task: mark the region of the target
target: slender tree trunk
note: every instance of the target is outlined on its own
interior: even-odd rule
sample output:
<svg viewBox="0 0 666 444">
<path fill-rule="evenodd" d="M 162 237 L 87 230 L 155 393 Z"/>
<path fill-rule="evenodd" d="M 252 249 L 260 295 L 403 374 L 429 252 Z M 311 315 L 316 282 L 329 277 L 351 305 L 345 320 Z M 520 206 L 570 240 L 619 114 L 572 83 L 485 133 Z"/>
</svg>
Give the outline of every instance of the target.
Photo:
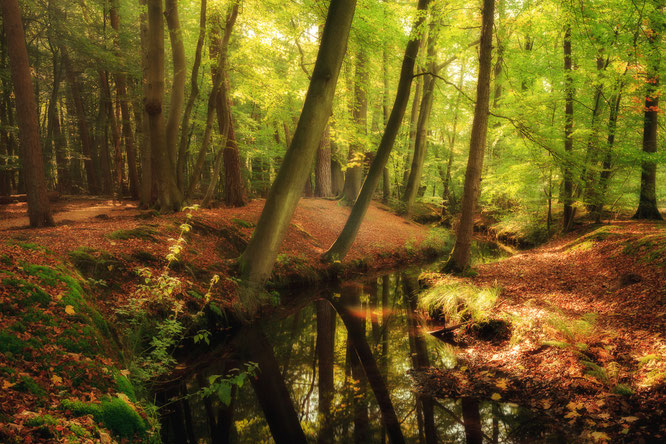
<svg viewBox="0 0 666 444">
<path fill-rule="evenodd" d="M 108 79 L 105 71 L 99 70 L 98 72 L 100 96 L 99 101 L 99 108 L 96 123 L 94 144 L 96 149 L 99 153 L 99 172 L 101 183 L 101 193 L 108 196 L 113 195 L 113 179 L 111 171 L 110 155 L 108 141 L 109 120 L 112 113 L 108 110 L 111 106 L 110 92 L 108 86 Z"/>
<path fill-rule="evenodd" d="M 412 32 L 412 36 L 406 47 L 401 70 L 395 101 L 375 157 L 371 165 L 359 195 L 346 222 L 345 226 L 333 245 L 323 254 L 323 259 L 331 261 L 344 259 L 355 239 L 363 219 L 369 206 L 384 169 L 387 163 L 407 107 L 414 71 L 415 62 L 420 44 L 420 38 L 418 32 L 425 20 L 425 13 L 429 0 L 419 0 L 418 7 L 419 15 Z"/>
<path fill-rule="evenodd" d="M 612 97 L 610 101 L 611 105 L 610 110 L 608 126 L 608 133 L 605 152 L 599 182 L 600 190 L 593 210 L 596 223 L 600 223 L 604 205 L 608 183 L 610 179 L 612 171 L 613 148 L 615 140 L 615 136 L 617 125 L 617 120 L 622 96 L 620 84 L 620 90 L 618 90 L 616 95 Z"/>
<path fill-rule="evenodd" d="M 573 130 L 573 89 L 572 66 L 571 28 L 568 24 L 565 32 L 563 48 L 564 52 L 565 88 L 565 140 L 564 145 L 565 149 L 564 170 L 564 183 L 563 187 L 564 194 L 562 199 L 564 207 L 563 216 L 563 231 L 567 231 L 571 229 L 575 212 L 573 205 L 573 176 L 572 172 Z"/>
<path fill-rule="evenodd" d="M 2 12 L 12 79 L 14 90 L 21 151 L 21 161 L 23 169 L 27 195 L 28 214 L 31 227 L 54 226 L 48 198 L 40 140 L 38 119 L 32 79 L 21 16 L 21 11 L 17 0 L 2 0 Z"/>
<path fill-rule="evenodd" d="M 479 68 L 476 102 L 471 134 L 469 155 L 464 186 L 461 217 L 457 232 L 456 243 L 450 259 L 444 268 L 449 270 L 462 271 L 469 267 L 474 215 L 480 191 L 480 186 L 486 140 L 488 121 L 490 86 L 494 13 L 495 0 L 483 0 L 482 27 L 480 43 Z"/>
<path fill-rule="evenodd" d="M 467 444 L 482 444 L 483 442 L 482 426 L 478 400 L 464 396 L 462 399 L 462 408 L 463 420 Z"/>
<path fill-rule="evenodd" d="M 639 219 L 663 220 L 663 218 L 659 211 L 656 195 L 656 182 L 657 164 L 654 158 L 658 148 L 658 127 L 659 103 L 660 63 L 661 54 L 660 50 L 661 34 L 663 27 L 663 20 L 664 4 L 663 0 L 657 0 L 654 16 L 650 18 L 651 28 L 648 38 L 650 49 L 648 53 L 648 71 L 646 75 L 647 88 L 645 98 L 644 124 L 643 135 L 643 158 L 641 166 L 641 185 L 638 209 L 632 218 Z"/>
<path fill-rule="evenodd" d="M 270 191 L 260 218 L 246 249 L 239 259 L 240 270 L 244 279 L 252 284 L 262 284 L 269 276 L 274 264 L 278 251 L 297 205 L 314 159 L 315 153 L 330 114 L 338 77 L 346 49 L 349 32 L 356 5 L 356 0 L 331 0 L 317 58 L 309 87 L 293 139 L 285 155 L 284 160 Z"/>
<path fill-rule="evenodd" d="M 388 49 L 385 43 L 382 52 L 383 76 L 383 91 L 382 104 L 383 124 L 385 128 L 388 122 L 390 112 L 389 108 L 390 104 L 389 91 L 389 77 L 388 54 Z M 385 166 L 383 172 L 382 181 L 383 187 L 382 202 L 386 204 L 388 203 L 391 196 L 391 187 L 389 170 L 387 166 Z"/>
<path fill-rule="evenodd" d="M 178 149 L 177 178 L 178 185 L 181 190 L 185 191 L 185 168 L 187 156 L 187 149 L 191 114 L 196 100 L 199 94 L 198 75 L 202 57 L 202 49 L 204 44 L 206 29 L 207 0 L 201 0 L 199 28 L 199 33 L 190 80 L 190 94 L 184 110 L 181 126 L 181 135 Z"/>
<path fill-rule="evenodd" d="M 145 106 L 135 108 L 137 115 L 141 113 L 142 146 L 141 144 L 141 177 L 140 200 L 140 207 L 145 209 L 151 207 L 153 203 L 153 184 L 154 180 L 153 169 L 152 143 L 150 139 L 150 119 Z M 142 65 L 142 77 L 141 81 L 143 98 L 146 99 L 149 93 L 148 83 L 149 71 L 148 28 L 147 15 L 144 11 L 146 0 L 141 0 L 142 10 L 140 17 L 141 57 Z M 137 121 L 137 130 L 138 128 L 138 119 Z"/>
<path fill-rule="evenodd" d="M 106 122 L 111 131 L 113 146 L 115 173 L 114 179 L 116 194 L 120 199 L 123 195 L 124 183 L 124 166 L 121 145 L 121 135 L 117 120 L 107 72 L 100 69 L 99 74 L 104 97 L 104 108 L 107 114 Z"/>
<path fill-rule="evenodd" d="M 332 421 L 332 412 L 335 389 L 334 380 L 334 367 L 335 333 L 336 328 L 335 321 L 335 312 L 329 302 L 325 300 L 318 300 L 316 304 L 317 326 L 317 345 L 319 376 L 318 391 L 318 401 L 319 429 L 317 442 L 320 444 L 334 443 L 334 433 Z"/>
<path fill-rule="evenodd" d="M 66 78 L 69 86 L 72 103 L 72 108 L 76 117 L 86 173 L 88 189 L 91 194 L 96 194 L 100 191 L 99 187 L 98 174 L 95 170 L 94 165 L 94 156 L 88 128 L 86 116 L 79 83 L 68 54 L 63 46 L 61 46 L 61 52 L 66 72 Z"/>
<path fill-rule="evenodd" d="M 173 69 L 173 79 L 171 87 L 169 114 L 166 125 L 166 148 L 169 160 L 172 165 L 172 171 L 177 172 L 178 153 L 179 149 L 178 144 L 179 124 L 181 120 L 185 96 L 186 70 L 185 50 L 179 17 L 177 0 L 165 0 L 165 9 L 164 13 L 166 20 L 171 44 Z"/>
<path fill-rule="evenodd" d="M 403 201 L 405 205 L 405 213 L 409 215 L 415 202 L 420 186 L 422 172 L 426 154 L 427 142 L 428 125 L 434 97 L 434 90 L 436 78 L 433 75 L 425 76 L 424 83 L 423 96 L 421 100 L 419 113 L 416 128 L 411 167 L 403 196 Z M 428 71 L 436 76 L 437 72 L 435 59 L 436 55 L 436 29 L 434 23 L 430 27 L 430 34 L 428 46 Z"/>
<path fill-rule="evenodd" d="M 345 175 L 345 182 L 343 190 L 343 200 L 349 205 L 353 204 L 357 197 L 362 184 L 363 174 L 363 154 L 365 150 L 367 131 L 367 112 L 368 108 L 367 89 L 366 85 L 368 73 L 367 68 L 367 55 L 364 50 L 360 50 L 357 55 L 355 78 L 354 79 L 354 103 L 352 109 L 352 117 L 355 129 L 353 141 L 349 148 L 347 169 Z"/>
<path fill-rule="evenodd" d="M 161 0 L 147 0 L 148 8 L 148 77 L 147 94 L 145 102 L 145 108 L 148 115 L 151 147 L 151 152 L 159 168 L 157 172 L 158 194 L 158 203 L 161 211 L 179 210 L 183 200 L 183 196 L 176 183 L 175 166 L 172 161 L 166 138 L 166 131 L 163 112 L 164 84 L 164 21 L 162 4 Z"/>
</svg>

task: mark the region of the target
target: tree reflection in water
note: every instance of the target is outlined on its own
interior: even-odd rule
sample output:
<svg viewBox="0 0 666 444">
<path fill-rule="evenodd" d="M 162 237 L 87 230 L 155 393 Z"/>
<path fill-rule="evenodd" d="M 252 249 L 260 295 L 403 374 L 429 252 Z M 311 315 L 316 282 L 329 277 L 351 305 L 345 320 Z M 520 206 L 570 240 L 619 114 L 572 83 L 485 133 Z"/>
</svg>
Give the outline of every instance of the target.
<svg viewBox="0 0 666 444">
<path fill-rule="evenodd" d="M 344 442 L 439 443 L 525 442 L 532 432 L 523 432 L 521 416 L 526 412 L 516 407 L 471 399 L 457 400 L 436 400 L 425 394 L 415 393 L 409 370 L 436 366 L 442 368 L 452 365 L 451 347 L 425 333 L 424 324 L 417 311 L 417 273 L 390 274 L 365 283 L 346 283 L 336 289 L 328 289 L 302 299 L 294 295 L 285 295 L 285 301 L 301 301 L 278 310 L 272 318 L 219 336 L 205 358 L 198 356 L 186 377 L 159 393 L 158 402 L 163 405 L 163 438 L 165 442 L 189 443 L 260 442 L 296 443 L 301 442 L 333 443 Z M 232 391 L 230 405 L 225 407 L 217 398 L 194 396 L 174 401 L 207 385 L 209 375 L 228 374 L 233 368 L 242 368 L 245 362 L 256 362 L 260 368 L 252 382 Z"/>
</svg>

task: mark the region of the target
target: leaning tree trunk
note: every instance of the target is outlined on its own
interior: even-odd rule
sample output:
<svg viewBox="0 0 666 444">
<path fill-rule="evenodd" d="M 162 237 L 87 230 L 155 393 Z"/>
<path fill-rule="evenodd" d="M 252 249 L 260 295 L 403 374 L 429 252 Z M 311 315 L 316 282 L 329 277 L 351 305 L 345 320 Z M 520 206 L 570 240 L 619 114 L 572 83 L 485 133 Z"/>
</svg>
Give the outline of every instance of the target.
<svg viewBox="0 0 666 444">
<path fill-rule="evenodd" d="M 162 0 L 147 0 L 148 8 L 148 81 L 145 107 L 149 120 L 151 151 L 159 168 L 157 172 L 158 198 L 158 205 L 162 211 L 179 210 L 182 204 L 183 196 L 178 187 L 176 181 L 174 166 L 167 148 L 166 131 L 163 110 L 164 84 L 164 24 Z"/>
<path fill-rule="evenodd" d="M 643 136 L 643 155 L 641 174 L 641 185 L 638 209 L 632 218 L 639 219 L 663 220 L 658 208 L 656 196 L 656 180 L 657 164 L 654 158 L 658 148 L 659 83 L 660 79 L 659 73 L 661 53 L 659 49 L 661 34 L 656 22 L 657 17 L 651 17 L 651 32 L 648 38 L 651 49 L 649 53 L 648 70 L 646 77 L 647 90 L 645 97 L 644 127 Z M 654 14 L 663 13 L 663 2 Z"/>
<path fill-rule="evenodd" d="M 407 107 L 414 71 L 415 62 L 421 41 L 418 32 L 425 20 L 425 13 L 429 0 L 419 0 L 418 7 L 419 15 L 414 27 L 412 37 L 407 44 L 402 64 L 400 77 L 393 107 L 375 157 L 371 165 L 361 190 L 344 227 L 335 242 L 323 256 L 324 260 L 342 260 L 346 255 L 354 241 L 380 179 L 387 163 Z"/>
<path fill-rule="evenodd" d="M 356 0 L 331 0 L 311 81 L 296 129 L 277 176 L 272 186 L 259 220 L 247 247 L 239 260 L 242 277 L 253 286 L 262 283 L 269 277 L 279 249 L 299 200 L 311 168 L 318 144 L 330 115 L 338 77 L 347 45 L 347 41 L 356 4 Z"/>
<path fill-rule="evenodd" d="M 568 24 L 565 33 L 563 46 L 564 54 L 565 86 L 565 137 L 564 182 L 563 186 L 564 195 L 562 199 L 564 207 L 563 214 L 563 231 L 568 231 L 572 226 L 575 213 L 573 206 L 573 184 L 572 165 L 573 161 L 572 157 L 573 145 L 573 90 L 572 67 L 571 28 Z"/>
<path fill-rule="evenodd" d="M 28 214 L 31 227 L 53 226 L 54 222 L 51 214 L 47 191 L 40 141 L 38 116 L 24 32 L 18 0 L 2 0 L 3 23 L 5 30 L 12 80 L 14 88 L 22 163 L 28 203 Z"/>
<path fill-rule="evenodd" d="M 471 243 L 473 231 L 473 219 L 480 191 L 480 184 L 486 140 L 488 122 L 492 51 L 492 43 L 495 0 L 483 0 L 482 25 L 480 44 L 479 69 L 475 110 L 471 131 L 470 148 L 463 193 L 462 210 L 461 218 L 457 231 L 457 238 L 451 257 L 445 266 L 446 270 L 461 271 L 469 267 Z"/>
</svg>

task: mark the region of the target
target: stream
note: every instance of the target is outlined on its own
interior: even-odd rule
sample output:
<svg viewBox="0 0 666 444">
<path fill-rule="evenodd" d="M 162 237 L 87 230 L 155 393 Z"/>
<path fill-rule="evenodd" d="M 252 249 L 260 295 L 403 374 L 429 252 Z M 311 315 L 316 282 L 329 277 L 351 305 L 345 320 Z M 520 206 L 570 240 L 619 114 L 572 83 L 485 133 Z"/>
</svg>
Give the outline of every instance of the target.
<svg viewBox="0 0 666 444">
<path fill-rule="evenodd" d="M 185 378 L 157 395 L 158 405 L 162 404 L 162 440 L 171 443 L 265 442 L 370 443 L 400 442 L 421 443 L 542 442 L 569 442 L 561 432 L 541 423 L 537 414 L 515 404 L 479 399 L 438 399 L 415 392 L 410 370 L 427 367 L 450 368 L 455 362 L 456 348 L 427 333 L 431 329 L 417 310 L 418 276 L 423 267 L 384 274 L 374 279 L 346 282 L 297 294 L 281 294 L 284 305 L 277 308 L 272 316 L 228 334 L 223 340 L 212 343 L 210 353 L 189 371 Z M 214 375 L 229 375 L 246 368 L 248 362 L 258 365 L 255 378 L 242 378 L 242 385 L 227 386 L 220 396 L 200 396 L 200 391 Z M 476 253 L 477 261 L 484 261 L 496 253 L 495 249 L 481 248 Z"/>
</svg>

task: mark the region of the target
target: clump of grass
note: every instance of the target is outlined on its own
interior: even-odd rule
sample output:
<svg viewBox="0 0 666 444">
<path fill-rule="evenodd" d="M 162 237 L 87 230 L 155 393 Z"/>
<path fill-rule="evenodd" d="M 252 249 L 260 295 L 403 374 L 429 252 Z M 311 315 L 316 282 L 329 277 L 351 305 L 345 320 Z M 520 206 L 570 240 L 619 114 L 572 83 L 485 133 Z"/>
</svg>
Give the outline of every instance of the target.
<svg viewBox="0 0 666 444">
<path fill-rule="evenodd" d="M 630 396 L 634 394 L 634 390 L 632 388 L 625 384 L 617 384 L 612 390 L 613 393 L 625 396 Z"/>
<path fill-rule="evenodd" d="M 527 247 L 537 246 L 547 241 L 549 237 L 547 226 L 543 219 L 538 218 L 534 215 L 523 212 L 512 212 L 492 227 L 497 234 L 498 238 L 505 238 L 514 239 L 520 246 Z"/>
<path fill-rule="evenodd" d="M 595 326 L 597 315 L 596 313 L 587 313 L 579 319 L 573 320 L 568 319 L 556 314 L 551 315 L 548 319 L 548 324 L 562 335 L 572 346 L 578 342 L 585 342 L 584 339 L 592 334 Z"/>
<path fill-rule="evenodd" d="M 421 249 L 423 250 L 423 254 L 429 257 L 440 257 L 450 253 L 453 249 L 454 239 L 449 229 L 436 227 L 430 229 L 426 238 L 421 245 Z"/>
<path fill-rule="evenodd" d="M 242 219 L 236 218 L 232 218 L 232 223 L 233 223 L 238 226 L 245 228 L 254 228 L 255 224 L 249 221 L 246 221 Z"/>
<path fill-rule="evenodd" d="M 158 234 L 155 229 L 147 226 L 140 226 L 134 229 L 124 230 L 118 230 L 111 233 L 106 236 L 110 239 L 117 240 L 140 239 L 144 240 L 148 240 L 152 242 L 156 242 L 157 240 L 155 236 Z"/>
<path fill-rule="evenodd" d="M 446 280 L 425 291 L 419 298 L 418 307 L 427 312 L 433 319 L 443 319 L 454 322 L 463 322 L 467 321 L 480 322 L 486 321 L 488 311 L 494 306 L 501 291 L 498 286 L 481 288 L 471 284 L 453 280 Z"/>
</svg>

